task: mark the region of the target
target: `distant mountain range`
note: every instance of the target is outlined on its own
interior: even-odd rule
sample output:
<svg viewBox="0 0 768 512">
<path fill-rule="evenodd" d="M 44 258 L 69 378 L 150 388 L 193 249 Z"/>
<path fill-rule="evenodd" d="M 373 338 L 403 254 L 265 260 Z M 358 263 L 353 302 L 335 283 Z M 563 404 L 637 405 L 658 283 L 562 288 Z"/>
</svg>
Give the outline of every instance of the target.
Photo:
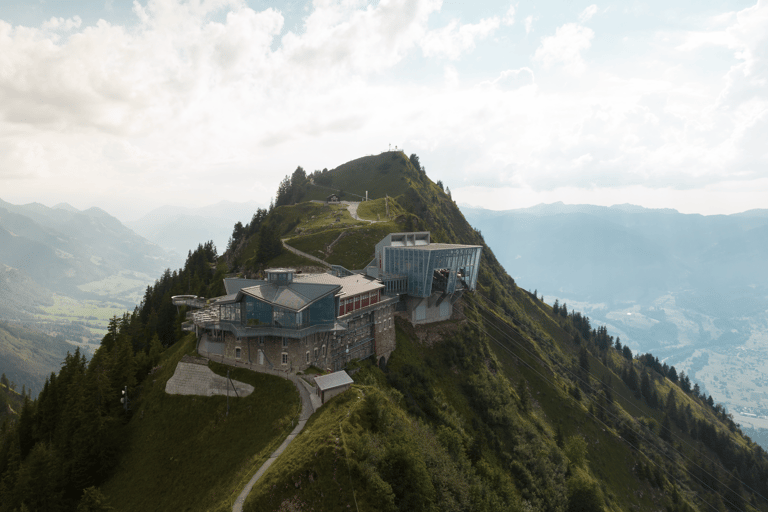
<svg viewBox="0 0 768 512">
<path fill-rule="evenodd" d="M 117 219 L 97 208 L 80 211 L 65 203 L 51 208 L 38 204 L 15 205 L 0 200 L 0 369 L 20 386 L 25 385 L 36 394 L 49 374 L 59 369 L 64 356 L 78 344 L 88 356 L 104 334 L 108 318 L 134 308 L 141 300 L 145 291 L 174 262 L 166 250 L 136 234 Z"/>
<path fill-rule="evenodd" d="M 107 297 L 130 304 L 132 300 L 124 295 L 134 288 L 142 288 L 159 276 L 162 271 L 170 266 L 171 260 L 162 248 L 138 235 L 126 227 L 117 219 L 96 207 L 81 212 L 66 204 L 51 208 L 40 204 L 14 205 L 0 200 L 0 263 L 20 271 L 15 276 L 16 281 L 29 278 L 42 288 L 65 295 L 77 297 Z"/>
<path fill-rule="evenodd" d="M 212 240 L 220 254 L 226 250 L 228 240 L 233 231 L 233 227 L 239 221 L 247 225 L 258 208 L 265 206 L 255 202 L 238 203 L 227 201 L 223 201 L 216 204 L 197 208 L 191 207 L 162 206 L 150 212 L 139 219 L 125 222 L 126 225 L 147 239 L 176 254 L 174 258 L 176 268 L 182 266 L 189 251 L 194 249 L 201 243 Z"/>
<path fill-rule="evenodd" d="M 763 375 L 768 351 L 768 210 L 754 210 L 732 215 L 711 215 L 683 214 L 671 209 L 655 210 L 627 204 L 608 207 L 557 203 L 516 210 L 496 211 L 462 207 L 467 220 L 483 234 L 487 243 L 494 247 L 501 263 L 522 287 L 538 291 L 550 305 L 555 299 L 590 316 L 594 324 L 604 324 L 635 351 L 650 352 L 695 377 L 713 397 L 734 411 L 768 416 L 768 397 L 763 388 L 768 382 Z M 742 424 L 768 429 L 768 419 L 761 421 L 741 415 Z"/>
</svg>

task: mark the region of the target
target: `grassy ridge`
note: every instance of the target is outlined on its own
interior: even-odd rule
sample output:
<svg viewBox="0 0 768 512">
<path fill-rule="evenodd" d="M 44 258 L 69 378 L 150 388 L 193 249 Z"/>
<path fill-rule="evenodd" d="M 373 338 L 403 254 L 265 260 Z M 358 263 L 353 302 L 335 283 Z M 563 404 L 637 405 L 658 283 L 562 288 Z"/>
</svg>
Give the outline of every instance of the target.
<svg viewBox="0 0 768 512">
<path fill-rule="evenodd" d="M 395 197 L 404 193 L 408 186 L 405 175 L 416 172 L 406 155 L 401 151 L 396 152 L 392 151 L 356 159 L 339 166 L 328 173 L 331 177 L 330 182 L 319 186 L 309 185 L 304 200 L 325 200 L 330 194 L 340 190 L 349 194 L 341 196 L 342 200 L 358 201 L 365 197 L 367 190 L 369 199 L 378 199 L 386 196 Z"/>
<path fill-rule="evenodd" d="M 564 318 L 532 294 L 518 288 L 483 241 L 482 235 L 468 224 L 450 197 L 402 156 L 388 154 L 354 160 L 329 173 L 337 186 L 380 186 L 373 192 L 394 196 L 391 213 L 395 220 L 366 226 L 335 226 L 321 215 L 302 215 L 304 204 L 276 209 L 281 232 L 292 234 L 289 244 L 323 258 L 322 249 L 346 231 L 326 260 L 354 270 L 369 262 L 375 244 L 388 232 L 430 230 L 433 241 L 483 245 L 478 291 L 456 303 L 460 312 L 455 320 L 416 328 L 399 318 L 396 324 L 397 347 L 385 372 L 365 362 L 355 377 L 357 385 L 319 410 L 287 451 L 271 468 L 246 502 L 249 510 L 335 510 L 339 509 L 412 510 L 706 510 L 768 510 L 767 502 L 738 483 L 747 481 L 752 489 L 762 489 L 768 470 L 767 455 L 745 439 L 724 412 L 678 386 L 643 361 L 598 343 L 597 331 L 584 333 L 573 318 Z M 383 217 L 381 198 L 360 205 L 358 212 L 363 218 Z"/>
<path fill-rule="evenodd" d="M 231 378 L 254 385 L 255 391 L 246 398 L 230 398 L 230 413 L 226 416 L 227 398 L 222 396 L 202 397 L 167 395 L 163 389 L 183 355 L 194 350 L 194 337 L 189 337 L 171 348 L 165 355 L 161 370 L 145 382 L 141 398 L 133 405 L 134 416 L 122 433 L 126 446 L 126 453 L 113 476 L 103 487 L 104 494 L 122 510 L 230 510 L 233 502 L 249 478 L 287 435 L 299 409 L 298 393 L 290 381 L 241 369 L 232 369 Z M 226 375 L 226 366 L 210 363 L 216 373 Z"/>
</svg>

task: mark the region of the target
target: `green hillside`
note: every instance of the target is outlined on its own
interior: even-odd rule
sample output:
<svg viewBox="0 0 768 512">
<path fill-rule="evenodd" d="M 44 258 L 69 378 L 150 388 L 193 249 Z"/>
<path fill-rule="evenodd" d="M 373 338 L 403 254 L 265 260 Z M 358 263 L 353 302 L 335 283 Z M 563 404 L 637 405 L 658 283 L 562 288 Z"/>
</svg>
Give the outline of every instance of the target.
<svg viewBox="0 0 768 512">
<path fill-rule="evenodd" d="M 342 193 L 341 200 L 359 201 L 364 199 L 367 191 L 369 199 L 383 198 L 387 195 L 393 197 L 403 194 L 408 188 L 407 178 L 418 172 L 403 151 L 392 151 L 356 159 L 339 166 L 332 170 L 325 172 L 318 171 L 312 175 L 313 183 L 306 188 L 306 194 L 301 200 L 324 200 L 332 193 Z"/>
<path fill-rule="evenodd" d="M 195 339 L 192 335 L 177 343 L 161 361 L 162 367 L 143 388 L 140 402 L 134 404 L 134 421 L 129 422 L 121 433 L 126 451 L 112 477 L 101 489 L 123 511 L 168 510 L 230 510 L 239 490 L 288 434 L 299 410 L 299 398 L 296 388 L 287 380 L 242 369 L 232 369 L 231 378 L 254 386 L 255 392 L 244 398 L 231 398 L 230 410 L 227 416 L 227 398 L 223 396 L 207 397 L 175 396 L 165 394 L 165 385 L 184 353 L 194 352 Z M 210 362 L 212 370 L 226 376 L 227 367 Z M 158 494 L 158 485 L 165 490 Z"/>
<path fill-rule="evenodd" d="M 239 370 L 235 377 L 257 387 L 253 396 L 236 400 L 229 417 L 223 416 L 224 398 L 167 396 L 163 389 L 180 357 L 194 350 L 194 341 L 179 330 L 187 311 L 170 306 L 170 296 L 187 292 L 208 297 L 222 295 L 221 278 L 227 274 L 252 275 L 271 265 L 318 264 L 282 249 L 281 241 L 326 261 L 357 269 L 371 260 L 375 243 L 389 231 L 430 230 L 434 241 L 484 245 L 477 291 L 461 298 L 450 321 L 415 327 L 402 318 L 396 320 L 397 347 L 384 369 L 368 361 L 353 362 L 355 386 L 323 406 L 259 481 L 245 502 L 245 511 L 366 510 L 407 511 L 750 510 L 768 510 L 768 455 L 741 432 L 725 409 L 701 392 L 696 383 L 649 354 L 635 355 L 607 331 L 565 305 L 549 306 L 514 283 L 478 232 L 467 223 L 448 194 L 406 159 L 402 174 L 384 173 L 380 184 L 390 190 L 401 180 L 408 186 L 389 194 L 390 216 L 383 215 L 379 199 L 358 213 L 379 223 L 358 222 L 337 206 L 300 202 L 257 211 L 249 225 L 236 225 L 227 251 L 219 257 L 210 243 L 199 246 L 180 271 L 168 272 L 149 290 L 135 312 L 114 319 L 100 349 L 88 364 L 78 354 L 67 357 L 58 376 L 50 377 L 38 399 L 25 405 L 14 427 L 0 431 L 0 510 L 71 510 L 105 500 L 121 510 L 228 510 L 249 476 L 286 434 L 299 402 L 288 382 Z M 119 390 L 128 385 L 133 401 L 130 415 L 119 406 Z M 382 155 L 355 160 L 358 169 L 384 161 Z M 348 180 L 342 165 L 325 177 Z"/>
</svg>

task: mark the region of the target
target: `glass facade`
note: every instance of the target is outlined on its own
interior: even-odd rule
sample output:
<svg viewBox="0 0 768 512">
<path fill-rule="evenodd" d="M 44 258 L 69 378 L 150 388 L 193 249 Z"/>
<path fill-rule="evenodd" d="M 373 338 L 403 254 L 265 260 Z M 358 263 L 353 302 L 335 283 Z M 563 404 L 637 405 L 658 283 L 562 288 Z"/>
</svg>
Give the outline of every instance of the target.
<svg viewBox="0 0 768 512">
<path fill-rule="evenodd" d="M 466 287 L 471 290 L 475 289 L 477 281 L 481 247 L 466 247 L 434 248 L 427 250 L 408 247 L 383 247 L 384 262 L 383 269 L 385 274 L 406 276 L 408 283 L 408 295 L 416 297 L 427 297 L 431 295 L 436 270 L 444 281 L 441 285 L 446 293 L 454 293 L 457 288 L 458 280 L 461 279 Z"/>
<path fill-rule="evenodd" d="M 266 302 L 247 296 L 239 307 L 243 308 L 244 312 L 245 324 L 250 327 L 269 326 L 292 329 L 300 329 L 314 325 L 323 324 L 329 324 L 335 322 L 335 298 L 333 294 L 329 295 L 317 301 L 304 310 L 298 312 L 277 306 L 273 306 Z"/>
<path fill-rule="evenodd" d="M 266 325 L 272 325 L 272 307 L 268 303 L 261 301 L 247 295 L 243 303 L 245 323 L 249 326 Z"/>
<path fill-rule="evenodd" d="M 241 303 L 233 303 L 231 304 L 227 304 L 220 306 L 220 314 L 219 318 L 223 321 L 227 321 L 240 322 L 241 316 Z"/>
<path fill-rule="evenodd" d="M 312 325 L 331 323 L 336 319 L 335 311 L 335 298 L 333 294 L 331 294 L 310 305 L 306 311 L 308 312 L 308 323 Z"/>
</svg>

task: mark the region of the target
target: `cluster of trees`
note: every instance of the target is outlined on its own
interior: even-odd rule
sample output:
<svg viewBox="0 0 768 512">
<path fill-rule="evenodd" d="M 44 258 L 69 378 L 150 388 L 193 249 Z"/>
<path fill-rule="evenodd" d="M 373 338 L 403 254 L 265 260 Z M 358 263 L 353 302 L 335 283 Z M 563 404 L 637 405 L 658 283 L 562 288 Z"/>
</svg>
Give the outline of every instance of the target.
<svg viewBox="0 0 768 512">
<path fill-rule="evenodd" d="M 58 375 L 51 374 L 37 398 L 33 401 L 27 396 L 16 423 L 5 421 L 0 429 L 0 512 L 20 510 L 110 510 L 97 488 L 107 478 L 119 459 L 121 446 L 120 431 L 128 416 L 120 400 L 125 387 L 133 403 L 141 399 L 141 384 L 157 364 L 164 348 L 176 342 L 183 335 L 180 326 L 187 310 L 172 305 L 172 295 L 188 294 L 214 296 L 224 294 L 221 273 L 215 271 L 216 249 L 211 241 L 189 253 L 183 270 L 166 272 L 154 285 L 147 288 L 142 302 L 129 314 L 112 318 L 100 346 L 89 362 L 78 350 L 67 356 Z"/>
<path fill-rule="evenodd" d="M 281 182 L 278 188 L 277 195 L 274 203 L 274 207 L 295 204 L 301 201 L 306 193 L 307 185 L 309 181 L 305 171 L 300 165 L 290 176 L 286 176 Z"/>
<path fill-rule="evenodd" d="M 332 177 L 327 168 L 324 168 L 322 171 L 318 170 L 314 171 L 311 175 L 311 180 L 316 184 L 323 186 L 330 186 L 332 183 Z"/>
<path fill-rule="evenodd" d="M 670 444 L 679 442 L 673 430 L 673 424 L 681 434 L 704 445 L 718 456 L 721 465 L 695 460 L 689 461 L 689 468 L 692 473 L 700 472 L 702 467 L 709 467 L 699 480 L 714 492 L 722 491 L 724 495 L 724 504 L 734 510 L 743 510 L 742 482 L 763 496 L 768 496 L 768 458 L 762 447 L 750 442 L 747 447 L 738 443 L 731 434 L 741 432 L 724 406 L 714 402 L 712 396 L 701 392 L 699 384 L 694 382 L 683 371 L 679 372 L 649 353 L 633 356 L 628 346 L 622 345 L 619 338 L 614 339 L 604 326 L 589 330 L 589 318 L 574 311 L 568 313 L 565 305 L 556 304 L 555 313 L 563 319 L 562 324 L 566 330 L 572 334 L 575 342 L 580 344 L 579 367 L 589 373 L 588 353 L 599 358 L 605 366 L 616 372 L 638 400 L 643 400 L 648 406 L 661 412 L 664 417 L 658 431 L 659 438 Z M 675 384 L 678 389 L 702 406 L 708 408 L 726 425 L 727 429 L 719 430 L 714 422 L 694 413 L 689 402 L 683 406 L 677 396 L 679 392 L 673 387 L 665 397 L 659 396 L 654 381 L 665 378 Z M 656 485 L 661 481 L 648 469 L 644 477 Z M 612 402 L 611 390 L 604 385 L 602 392 L 604 401 Z M 636 434 L 627 432 L 625 436 L 639 447 L 640 440 Z M 616 350 L 621 356 L 617 367 L 616 359 L 607 356 L 610 350 Z M 601 421 L 611 421 L 601 413 Z"/>
<path fill-rule="evenodd" d="M 27 508 L 31 510 L 72 510 L 80 504 L 84 489 L 100 485 L 117 463 L 120 452 L 119 428 L 127 418 L 120 402 L 121 391 L 126 385 L 133 393 L 137 383 L 159 359 L 162 349 L 157 336 L 152 340 L 149 351 L 135 354 L 127 333 L 119 333 L 115 339 L 110 333 L 89 363 L 78 350 L 67 356 L 58 375 L 52 373 L 35 401 L 26 398 L 17 423 L 12 426 L 4 424 L 0 438 L 0 512 Z"/>
</svg>

